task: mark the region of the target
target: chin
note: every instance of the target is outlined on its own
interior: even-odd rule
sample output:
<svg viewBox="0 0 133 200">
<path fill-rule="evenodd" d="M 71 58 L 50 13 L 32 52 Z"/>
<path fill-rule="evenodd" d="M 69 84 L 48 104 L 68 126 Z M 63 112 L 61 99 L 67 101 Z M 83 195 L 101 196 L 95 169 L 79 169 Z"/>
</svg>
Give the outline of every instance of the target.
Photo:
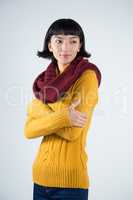
<svg viewBox="0 0 133 200">
<path fill-rule="evenodd" d="M 61 60 L 60 63 L 64 64 L 62 65 L 68 64 L 73 60 L 71 59 L 63 59 L 65 60 Z"/>
</svg>

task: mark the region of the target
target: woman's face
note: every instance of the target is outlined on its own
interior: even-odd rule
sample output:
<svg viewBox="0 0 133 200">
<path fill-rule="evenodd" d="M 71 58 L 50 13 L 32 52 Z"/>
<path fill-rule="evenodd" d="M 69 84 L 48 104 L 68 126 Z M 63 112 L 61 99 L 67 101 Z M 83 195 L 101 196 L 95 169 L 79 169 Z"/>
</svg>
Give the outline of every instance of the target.
<svg viewBox="0 0 133 200">
<path fill-rule="evenodd" d="M 51 51 L 56 59 L 59 65 L 64 65 L 68 64 L 73 61 L 77 54 L 80 50 L 81 44 L 80 45 L 80 40 L 79 36 L 73 35 L 53 35 L 51 38 L 50 42 L 48 44 L 49 51 Z"/>
</svg>

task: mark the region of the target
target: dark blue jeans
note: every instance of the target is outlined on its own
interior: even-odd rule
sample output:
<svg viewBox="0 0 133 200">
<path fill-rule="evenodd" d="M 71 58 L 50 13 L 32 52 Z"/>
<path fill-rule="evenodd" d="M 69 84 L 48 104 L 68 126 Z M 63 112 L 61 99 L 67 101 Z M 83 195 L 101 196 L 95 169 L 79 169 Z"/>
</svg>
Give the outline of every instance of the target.
<svg viewBox="0 0 133 200">
<path fill-rule="evenodd" d="M 73 188 L 66 188 L 52 187 L 42 186 L 35 183 L 34 182 L 33 191 L 33 200 L 88 200 L 88 193 L 89 189 Z"/>
</svg>

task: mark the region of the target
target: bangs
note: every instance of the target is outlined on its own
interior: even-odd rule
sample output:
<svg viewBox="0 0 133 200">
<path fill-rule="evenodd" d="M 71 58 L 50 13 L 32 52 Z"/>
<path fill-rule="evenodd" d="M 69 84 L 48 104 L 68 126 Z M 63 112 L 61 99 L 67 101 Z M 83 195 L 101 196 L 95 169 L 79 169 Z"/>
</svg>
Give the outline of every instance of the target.
<svg viewBox="0 0 133 200">
<path fill-rule="evenodd" d="M 52 35 L 57 35 L 61 34 L 66 35 L 73 35 L 80 36 L 81 34 L 81 29 L 79 25 L 80 24 L 77 24 L 72 21 L 68 21 L 64 20 L 64 23 L 62 20 L 61 22 L 59 21 L 52 25 L 52 27 L 50 27 L 49 34 Z"/>
</svg>

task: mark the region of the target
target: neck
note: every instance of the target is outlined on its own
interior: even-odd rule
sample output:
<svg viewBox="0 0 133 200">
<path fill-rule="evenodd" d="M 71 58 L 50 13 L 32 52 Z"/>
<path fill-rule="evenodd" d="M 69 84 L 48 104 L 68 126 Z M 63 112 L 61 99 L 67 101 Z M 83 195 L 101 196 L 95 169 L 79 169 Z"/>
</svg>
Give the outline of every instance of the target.
<svg viewBox="0 0 133 200">
<path fill-rule="evenodd" d="M 58 66 L 60 73 L 60 74 L 66 69 L 69 64 L 59 64 L 58 62 Z"/>
</svg>

